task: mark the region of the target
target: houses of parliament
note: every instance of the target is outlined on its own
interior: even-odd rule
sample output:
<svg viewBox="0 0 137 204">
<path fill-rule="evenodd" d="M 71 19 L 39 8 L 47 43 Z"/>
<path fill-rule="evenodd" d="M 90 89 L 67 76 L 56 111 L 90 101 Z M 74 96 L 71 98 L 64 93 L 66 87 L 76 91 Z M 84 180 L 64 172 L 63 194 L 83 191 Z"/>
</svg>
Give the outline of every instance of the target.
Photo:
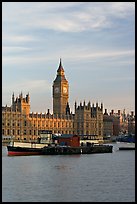
<svg viewBox="0 0 137 204">
<path fill-rule="evenodd" d="M 53 113 L 52 115 L 48 109 L 47 113 L 36 113 L 30 112 L 30 97 L 29 92 L 24 98 L 22 93 L 17 97 L 15 97 L 13 92 L 12 99 L 12 103 L 10 107 L 6 105 L 6 106 L 2 107 L 2 135 L 7 136 L 14 136 L 15 140 L 22 141 L 29 141 L 37 139 L 39 136 L 40 131 L 44 130 L 53 132 L 51 134 L 74 134 L 82 136 L 87 136 L 91 138 L 89 139 L 94 139 L 103 140 L 103 103 L 99 107 L 98 103 L 91 105 L 90 100 L 86 105 L 85 100 L 79 104 L 75 101 L 75 109 L 73 114 L 70 110 L 69 103 L 69 84 L 66 78 L 64 69 L 62 65 L 61 58 L 60 60 L 55 80 L 54 79 L 52 87 L 53 103 Z"/>
</svg>

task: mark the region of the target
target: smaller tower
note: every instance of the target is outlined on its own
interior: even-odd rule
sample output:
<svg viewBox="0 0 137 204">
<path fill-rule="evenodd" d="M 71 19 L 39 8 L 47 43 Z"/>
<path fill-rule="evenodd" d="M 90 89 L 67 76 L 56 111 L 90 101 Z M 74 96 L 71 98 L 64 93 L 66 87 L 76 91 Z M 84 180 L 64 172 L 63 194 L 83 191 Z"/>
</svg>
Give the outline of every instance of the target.
<svg viewBox="0 0 137 204">
<path fill-rule="evenodd" d="M 77 105 L 76 100 L 75 102 L 75 111 L 76 113 Z"/>
<path fill-rule="evenodd" d="M 13 91 L 12 100 L 12 107 L 14 103 L 14 93 Z"/>
<path fill-rule="evenodd" d="M 90 110 L 91 105 L 90 100 L 88 103 L 88 107 Z"/>
<path fill-rule="evenodd" d="M 30 99 L 29 92 L 26 96 L 26 102 L 29 103 L 30 103 Z"/>
<path fill-rule="evenodd" d="M 12 99 L 12 107 L 11 105 L 12 111 L 18 111 L 24 114 L 29 115 L 30 111 L 30 99 L 29 94 L 25 96 L 27 97 L 23 98 L 23 96 L 22 91 L 20 95 L 19 93 L 19 97 L 16 98 L 16 100 L 14 100 L 14 94 L 13 92 Z"/>
<path fill-rule="evenodd" d="M 101 103 L 101 109 L 103 112 L 103 103 Z"/>
<path fill-rule="evenodd" d="M 69 103 L 67 101 L 66 111 L 66 115 L 68 115 L 69 114 L 70 116 L 70 110 Z"/>
</svg>

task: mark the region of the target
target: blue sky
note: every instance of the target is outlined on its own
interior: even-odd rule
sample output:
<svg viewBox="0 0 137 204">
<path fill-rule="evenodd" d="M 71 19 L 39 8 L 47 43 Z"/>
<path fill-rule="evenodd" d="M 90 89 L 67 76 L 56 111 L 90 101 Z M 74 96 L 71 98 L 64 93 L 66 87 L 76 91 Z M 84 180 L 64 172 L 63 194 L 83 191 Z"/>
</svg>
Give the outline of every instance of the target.
<svg viewBox="0 0 137 204">
<path fill-rule="evenodd" d="M 22 92 L 24 97 L 29 91 L 31 102 L 31 112 L 46 112 L 49 108 L 52 114 L 52 88 L 53 82 L 56 76 L 60 58 L 65 71 L 65 75 L 69 83 L 69 101 L 71 110 L 73 113 L 75 100 L 78 104 L 84 101 L 87 103 L 103 103 L 104 108 L 110 112 L 113 108 L 116 113 L 118 109 L 122 110 L 125 108 L 127 112 L 135 111 L 135 2 L 42 2 L 2 2 L 2 105 L 11 105 L 11 98 L 13 91 L 16 98 Z"/>
</svg>

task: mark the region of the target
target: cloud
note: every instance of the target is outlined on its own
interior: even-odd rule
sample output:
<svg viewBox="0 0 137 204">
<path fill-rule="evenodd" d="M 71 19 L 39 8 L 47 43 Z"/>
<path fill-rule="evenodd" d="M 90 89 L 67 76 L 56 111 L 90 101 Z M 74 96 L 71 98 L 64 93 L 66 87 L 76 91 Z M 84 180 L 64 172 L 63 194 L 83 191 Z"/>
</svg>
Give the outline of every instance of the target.
<svg viewBox="0 0 137 204">
<path fill-rule="evenodd" d="M 78 57 L 82 58 L 80 57 L 87 58 L 100 58 L 104 57 L 102 58 L 114 57 L 125 56 L 134 55 L 135 53 L 135 51 L 133 50 L 126 50 L 116 51 L 110 50 L 108 51 L 90 52 L 88 51 L 84 53 L 80 53 L 82 54 Z"/>
<path fill-rule="evenodd" d="M 115 23 L 114 18 L 126 18 L 134 12 L 133 9 L 134 8 L 130 3 L 125 5 L 125 4 L 121 2 L 116 3 L 106 3 L 108 4 L 103 3 L 99 5 L 99 4 L 92 2 L 94 3 L 90 3 L 84 4 L 84 6 L 79 9 L 80 11 L 73 9 L 70 13 L 70 10 L 65 10 L 65 14 L 64 12 L 60 12 L 60 8 L 55 11 L 54 13 L 50 11 L 45 14 L 46 13 L 40 14 L 38 13 L 34 18 L 35 20 L 33 25 L 31 21 L 27 21 L 26 24 L 29 26 L 34 27 L 38 26 L 37 27 L 45 29 L 51 29 L 56 31 L 69 32 L 79 32 L 91 30 L 95 30 L 112 27 L 113 24 Z"/>
<path fill-rule="evenodd" d="M 33 37 L 32 36 L 24 35 L 11 35 L 13 34 L 10 35 L 6 34 L 8 35 L 3 35 L 2 39 L 4 43 L 4 41 L 5 41 L 14 42 L 12 43 L 18 42 L 16 43 L 20 42 L 23 42 L 34 41 Z"/>
<path fill-rule="evenodd" d="M 34 29 L 38 28 L 47 29 L 64 32 L 80 32 L 88 30 L 93 30 L 107 28 L 111 27 L 115 23 L 114 18 L 128 18 L 128 16 L 134 14 L 135 5 L 131 2 L 88 2 L 84 3 L 78 2 L 61 2 L 57 3 L 51 2 L 52 3 L 46 2 L 42 3 L 36 2 L 27 3 L 22 3 L 13 3 L 15 4 L 8 3 L 3 5 L 3 22 L 9 21 L 10 22 L 17 22 L 14 26 L 18 25 L 21 29 L 22 25 L 26 29 L 34 28 Z"/>
<path fill-rule="evenodd" d="M 132 14 L 134 14 L 135 10 L 135 2 L 115 2 L 111 3 L 110 7 L 110 11 L 111 15 L 114 15 L 119 17 L 123 17 L 123 18 L 127 17 Z"/>
<path fill-rule="evenodd" d="M 3 56 L 5 54 L 6 55 L 11 54 L 12 55 L 16 53 L 18 55 L 20 53 L 24 52 L 27 53 L 25 52 L 30 51 L 33 49 L 29 47 L 25 47 L 21 46 L 23 47 L 19 46 L 2 46 L 2 50 Z"/>
<path fill-rule="evenodd" d="M 107 77 L 107 75 L 105 79 L 105 77 L 101 79 L 101 80 L 106 82 L 106 80 L 108 84 L 108 81 L 112 82 L 116 82 L 116 81 L 121 83 L 123 80 L 123 82 L 130 81 L 134 81 L 135 80 L 135 76 L 123 76 L 125 77 L 121 76 L 113 76 Z"/>
<path fill-rule="evenodd" d="M 36 97 L 39 101 L 38 94 L 40 93 L 45 96 L 44 103 L 50 99 L 48 95 L 51 89 L 51 83 L 43 80 L 34 80 L 37 79 L 50 78 L 49 72 L 49 68 L 56 66 L 60 57 L 63 59 L 64 67 L 69 74 L 70 79 L 72 79 L 71 86 L 75 80 L 75 74 L 79 74 L 79 78 L 83 80 L 82 87 L 79 82 L 73 88 L 74 90 L 77 85 L 82 97 L 86 95 L 85 90 L 87 89 L 91 90 L 91 94 L 94 98 L 98 94 L 97 98 L 100 98 L 100 93 L 104 94 L 103 89 L 104 83 L 99 87 L 100 78 L 103 79 L 105 71 L 107 76 L 110 80 L 114 75 L 115 77 L 116 69 L 119 73 L 118 83 L 126 84 L 126 97 L 124 97 L 123 91 L 121 96 L 126 99 L 127 95 L 128 89 L 133 81 L 132 76 L 130 81 L 130 76 L 133 72 L 135 62 L 134 37 L 134 26 L 135 6 L 135 2 L 48 2 L 2 2 L 2 54 L 3 84 L 2 88 L 3 92 L 3 100 L 9 101 L 6 97 L 11 96 L 11 93 L 15 90 L 18 94 L 21 90 L 26 93 L 29 91 L 34 98 L 33 103 L 36 102 Z M 94 83 L 94 86 L 86 86 L 88 75 L 90 79 L 89 84 L 91 80 L 90 76 L 94 78 L 97 83 Z M 112 86 L 117 89 L 114 84 L 114 80 L 112 78 L 109 82 L 108 88 Z M 112 101 L 106 101 L 113 106 L 117 103 Z M 83 79 L 83 68 L 86 76 Z M 53 75 L 54 68 L 50 70 Z M 47 93 L 46 94 L 42 94 L 42 90 Z M 123 83 L 122 78 L 127 81 Z M 110 98 L 109 92 L 107 100 Z M 117 94 L 113 96 L 117 99 Z M 130 105 L 130 100 L 126 106 Z M 97 90 L 101 89 L 99 94 Z M 29 80 L 33 78 L 33 82 Z M 38 100 L 36 104 L 40 104 Z M 122 105 L 125 103 L 122 100 Z M 88 93 L 87 98 L 90 97 Z"/>
<path fill-rule="evenodd" d="M 48 93 L 51 88 L 51 83 L 47 82 L 49 81 L 43 80 L 20 80 L 22 81 L 18 81 L 12 82 L 12 84 L 10 86 L 4 85 L 2 87 L 4 93 L 12 93 L 15 89 L 18 93 L 22 90 L 24 92 L 28 92 L 28 91 L 32 93 L 41 92 L 43 92 L 43 88 L 44 86 L 44 90 L 46 93 L 47 91 Z"/>
<path fill-rule="evenodd" d="M 2 51 L 10 51 L 10 49 L 13 49 L 13 51 L 15 50 L 19 50 L 20 52 L 21 48 L 23 51 L 24 49 L 27 50 L 31 48 L 29 47 L 28 47 L 30 42 L 31 44 L 32 42 L 35 43 L 36 41 L 37 40 L 33 37 L 35 36 L 23 34 L 15 34 L 11 33 L 9 36 L 7 33 L 5 34 L 3 34 L 2 41 Z M 4 33 L 4 31 L 2 32 Z"/>
<path fill-rule="evenodd" d="M 134 57 L 135 53 L 135 51 L 133 50 L 118 50 L 120 51 L 114 50 L 108 50 L 104 51 L 98 50 L 94 50 L 83 48 L 73 48 L 72 50 L 72 45 L 69 49 L 69 46 L 66 50 L 60 51 L 60 55 L 64 57 L 63 58 L 69 61 L 76 59 L 75 60 L 75 61 L 92 60 L 96 59 L 100 60 L 102 58 L 109 60 L 113 59 L 114 58 L 120 61 L 119 57 Z M 56 60 L 60 57 L 59 56 L 58 52 L 50 53 L 49 54 L 45 56 L 45 52 L 44 54 L 40 53 L 39 54 L 34 52 L 35 53 L 29 53 L 29 54 L 25 52 L 22 56 L 13 56 L 9 55 L 5 56 L 3 55 L 2 61 L 3 65 L 9 65 L 15 64 L 13 65 L 20 64 L 28 64 L 33 62 L 34 63 L 45 63 L 50 60 Z M 29 51 L 29 48 L 19 48 L 14 47 L 15 50 L 14 51 L 16 50 L 16 52 L 19 50 L 24 52 L 25 50 L 26 49 L 26 51 Z M 8 48 L 10 52 L 12 49 L 12 47 Z M 6 48 L 3 49 L 6 51 Z M 121 62 L 123 61 L 124 63 L 123 59 Z"/>
</svg>

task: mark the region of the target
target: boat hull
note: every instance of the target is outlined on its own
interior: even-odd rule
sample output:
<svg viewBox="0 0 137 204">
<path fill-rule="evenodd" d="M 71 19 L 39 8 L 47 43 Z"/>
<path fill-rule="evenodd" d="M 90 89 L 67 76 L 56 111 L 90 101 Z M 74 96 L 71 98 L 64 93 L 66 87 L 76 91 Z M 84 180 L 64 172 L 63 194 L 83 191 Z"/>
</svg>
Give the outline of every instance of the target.
<svg viewBox="0 0 137 204">
<path fill-rule="evenodd" d="M 8 152 L 8 156 L 19 156 L 34 155 L 41 155 L 42 153 L 42 149 L 40 148 L 35 148 L 21 147 L 7 146 Z"/>
<path fill-rule="evenodd" d="M 11 146 L 7 146 L 8 152 L 8 156 L 17 156 L 34 155 L 58 155 L 75 154 L 85 154 L 102 153 L 112 153 L 112 150 L 113 146 L 105 145 L 97 145 L 93 146 L 89 146 L 81 147 L 82 146 L 76 147 L 63 146 L 53 147 L 46 147 L 46 146 L 42 148 L 33 148 L 27 147 Z"/>
<path fill-rule="evenodd" d="M 119 150 L 135 150 L 135 147 L 119 147 Z"/>
</svg>

